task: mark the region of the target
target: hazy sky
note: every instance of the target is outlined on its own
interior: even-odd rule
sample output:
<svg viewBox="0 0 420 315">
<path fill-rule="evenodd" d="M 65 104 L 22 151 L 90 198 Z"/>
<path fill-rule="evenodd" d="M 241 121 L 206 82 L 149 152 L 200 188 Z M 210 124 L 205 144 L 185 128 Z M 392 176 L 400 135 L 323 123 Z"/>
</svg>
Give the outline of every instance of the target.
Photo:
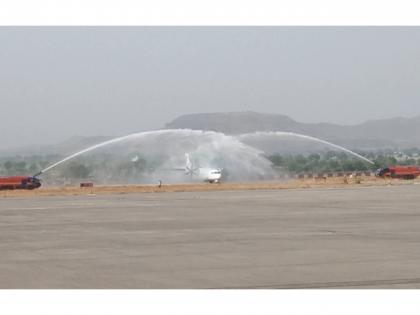
<svg viewBox="0 0 420 315">
<path fill-rule="evenodd" d="M 59 142 L 73 135 L 121 135 L 132 132 L 159 128 L 179 115 L 200 112 L 239 111 L 247 110 L 284 114 L 303 122 L 328 122 L 352 124 L 371 119 L 420 115 L 420 28 L 313 27 L 295 28 L 286 27 L 264 28 L 247 27 L 227 28 L 223 27 L 107 28 L 32 28 L 14 28 L 0 27 L 0 148 Z"/>
</svg>

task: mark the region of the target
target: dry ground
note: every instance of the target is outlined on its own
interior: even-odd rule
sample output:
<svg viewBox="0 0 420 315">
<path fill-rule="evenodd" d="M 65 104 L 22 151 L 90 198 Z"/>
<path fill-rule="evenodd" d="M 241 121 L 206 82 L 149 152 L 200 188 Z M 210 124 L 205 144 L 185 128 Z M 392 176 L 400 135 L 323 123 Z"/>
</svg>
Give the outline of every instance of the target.
<svg viewBox="0 0 420 315">
<path fill-rule="evenodd" d="M 333 188 L 358 186 L 361 187 L 399 185 L 408 185 L 420 183 L 420 178 L 412 181 L 393 179 L 386 179 L 362 176 L 359 181 L 354 178 L 348 178 L 346 182 L 344 177 L 338 177 L 323 179 L 297 179 L 281 182 L 268 181 L 241 183 L 231 183 L 209 184 L 205 183 L 191 184 L 164 184 L 160 187 L 157 185 L 123 185 L 101 186 L 96 186 L 92 188 L 82 188 L 74 186 L 62 187 L 42 187 L 39 189 L 31 191 L 20 190 L 10 191 L 0 191 L 0 198 L 16 197 L 57 196 L 86 195 L 109 194 L 144 193 L 177 192 L 219 191 L 252 190 L 268 190 L 306 188 Z"/>
</svg>

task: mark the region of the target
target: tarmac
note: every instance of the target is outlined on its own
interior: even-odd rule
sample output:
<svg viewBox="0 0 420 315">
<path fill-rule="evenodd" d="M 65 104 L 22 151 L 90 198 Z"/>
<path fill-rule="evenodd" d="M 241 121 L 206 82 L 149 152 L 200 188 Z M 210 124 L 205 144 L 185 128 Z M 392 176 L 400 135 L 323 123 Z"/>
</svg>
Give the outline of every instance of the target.
<svg viewBox="0 0 420 315">
<path fill-rule="evenodd" d="M 268 289 L 329 288 L 420 288 L 420 184 L 398 186 L 307 189 L 115 194 L 104 195 L 0 198 L 0 288 L 75 288 L 108 289 L 223 288 L 229 289 L 254 288 Z"/>
</svg>

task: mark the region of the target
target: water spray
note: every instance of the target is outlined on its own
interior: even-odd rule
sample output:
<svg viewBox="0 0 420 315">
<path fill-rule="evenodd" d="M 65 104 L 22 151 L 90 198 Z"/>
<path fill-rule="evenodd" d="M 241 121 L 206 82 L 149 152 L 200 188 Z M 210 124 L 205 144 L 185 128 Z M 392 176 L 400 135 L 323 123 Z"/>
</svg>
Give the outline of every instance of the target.
<svg viewBox="0 0 420 315">
<path fill-rule="evenodd" d="M 268 132 L 258 132 L 245 134 L 238 136 L 238 140 L 245 141 L 248 137 L 248 139 L 260 136 L 290 136 L 308 140 L 313 141 L 324 144 L 342 151 L 350 154 L 370 164 L 374 165 L 375 163 L 367 158 L 355 152 L 325 140 L 310 136 L 291 132 L 273 131 Z"/>
<path fill-rule="evenodd" d="M 39 176 L 62 164 L 79 156 L 101 148 L 126 141 L 130 141 L 134 140 L 138 142 L 137 149 L 144 154 L 148 156 L 153 160 L 157 156 L 167 156 L 164 161 L 159 170 L 156 169 L 152 174 L 147 175 L 153 177 L 157 173 L 171 168 L 167 166 L 177 166 L 187 152 L 191 152 L 193 157 L 198 159 L 201 166 L 205 166 L 213 168 L 223 168 L 228 169 L 232 180 L 250 180 L 262 178 L 268 178 L 273 177 L 271 166 L 273 164 L 263 156 L 263 152 L 245 144 L 240 141 L 235 137 L 212 131 L 207 131 L 184 129 L 166 129 L 168 130 L 147 131 L 116 138 L 94 145 L 73 154 L 45 168 L 35 176 Z M 167 172 L 163 174 L 168 177 L 173 176 Z"/>
<path fill-rule="evenodd" d="M 264 152 L 246 143 L 255 138 L 271 136 L 292 136 L 324 144 L 348 153 L 370 164 L 375 164 L 368 159 L 348 149 L 321 139 L 305 135 L 289 132 L 259 132 L 234 136 L 229 136 L 219 132 L 184 129 L 168 129 L 162 130 L 141 132 L 115 138 L 92 146 L 75 153 L 45 168 L 33 177 L 38 177 L 56 167 L 79 156 L 101 148 L 131 140 L 139 141 L 138 150 L 155 162 L 157 155 L 166 157 L 152 173 L 147 173 L 148 181 L 157 176 L 172 177 L 164 170 L 179 166 L 186 152 L 191 152 L 199 161 L 200 165 L 215 168 L 224 168 L 229 175 L 229 180 L 250 180 L 275 179 L 276 175 L 272 168 L 272 163 L 264 156 Z M 100 172 L 99 177 L 103 176 Z"/>
</svg>

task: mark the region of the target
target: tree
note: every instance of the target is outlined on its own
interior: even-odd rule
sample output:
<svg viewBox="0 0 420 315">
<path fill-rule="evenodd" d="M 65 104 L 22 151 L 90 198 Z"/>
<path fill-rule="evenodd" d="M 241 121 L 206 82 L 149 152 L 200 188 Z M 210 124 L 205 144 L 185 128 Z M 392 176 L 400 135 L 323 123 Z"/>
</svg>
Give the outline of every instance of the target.
<svg viewBox="0 0 420 315">
<path fill-rule="evenodd" d="M 304 156 L 300 154 L 295 157 L 295 161 L 300 164 L 302 164 L 302 165 L 307 163 L 307 158 Z"/>
<path fill-rule="evenodd" d="M 20 161 L 15 163 L 15 171 L 17 174 L 21 174 L 21 175 L 27 172 L 26 166 L 26 162 L 24 161 Z"/>
<path fill-rule="evenodd" d="M 13 167 L 13 162 L 11 161 L 7 161 L 4 163 L 4 167 L 8 175 L 10 175 L 11 171 Z"/>
<path fill-rule="evenodd" d="M 90 169 L 83 164 L 82 164 L 75 162 L 71 162 L 63 171 L 63 176 L 67 178 L 76 178 L 81 179 L 89 177 L 90 173 L 91 173 Z"/>
<path fill-rule="evenodd" d="M 272 155 L 267 158 L 276 166 L 282 166 L 284 164 L 285 160 L 281 155 L 277 154 L 276 155 Z"/>
<path fill-rule="evenodd" d="M 321 156 L 319 154 L 313 153 L 314 154 L 310 154 L 308 157 L 309 160 L 312 161 L 319 161 L 321 160 Z"/>
<path fill-rule="evenodd" d="M 34 161 L 33 164 L 32 162 L 28 169 L 30 173 L 34 174 L 40 170 L 38 166 Z"/>
</svg>

